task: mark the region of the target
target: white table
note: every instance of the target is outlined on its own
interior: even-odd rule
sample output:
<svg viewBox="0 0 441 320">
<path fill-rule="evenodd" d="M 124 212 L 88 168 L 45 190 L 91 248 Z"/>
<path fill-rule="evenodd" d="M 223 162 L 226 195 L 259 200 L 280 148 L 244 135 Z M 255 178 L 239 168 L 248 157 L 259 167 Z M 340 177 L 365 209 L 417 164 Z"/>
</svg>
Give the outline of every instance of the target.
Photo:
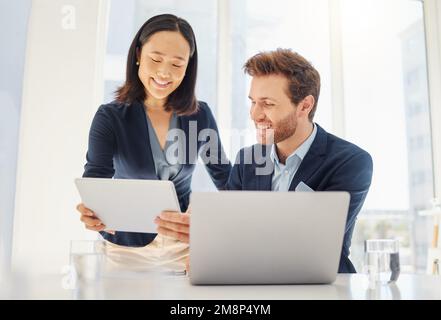
<svg viewBox="0 0 441 320">
<path fill-rule="evenodd" d="M 29 278 L 19 277 L 4 279 L 0 287 L 0 298 L 5 299 L 151 299 L 192 300 L 197 299 L 212 300 L 229 300 L 280 299 L 284 300 L 305 299 L 312 299 L 316 300 L 327 299 L 430 299 L 441 300 L 441 276 L 401 274 L 396 284 L 380 286 L 370 290 L 367 276 L 362 274 L 348 275 L 338 275 L 337 279 L 332 285 L 264 285 L 228 286 L 192 286 L 186 276 L 159 276 L 154 277 L 150 274 L 128 274 L 104 278 L 100 285 L 82 285 L 75 289 L 68 289 L 70 284 L 66 277 L 59 275 L 46 276 Z"/>
</svg>

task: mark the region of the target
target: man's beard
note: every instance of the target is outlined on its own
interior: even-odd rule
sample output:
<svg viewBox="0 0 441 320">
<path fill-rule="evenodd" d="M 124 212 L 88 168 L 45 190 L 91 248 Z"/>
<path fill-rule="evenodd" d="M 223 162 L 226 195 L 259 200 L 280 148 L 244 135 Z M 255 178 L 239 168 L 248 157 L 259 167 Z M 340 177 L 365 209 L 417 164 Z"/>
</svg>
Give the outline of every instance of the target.
<svg viewBox="0 0 441 320">
<path fill-rule="evenodd" d="M 266 129 L 266 135 L 260 139 L 259 143 L 266 145 L 271 144 L 275 144 L 283 141 L 294 135 L 296 131 L 297 123 L 295 116 L 295 112 L 293 112 L 287 116 L 283 119 L 273 124 L 271 129 Z"/>
<path fill-rule="evenodd" d="M 290 113 L 288 116 L 276 123 L 274 133 L 274 143 L 278 143 L 283 141 L 294 135 L 296 131 L 297 123 L 295 116 L 295 112 Z"/>
</svg>

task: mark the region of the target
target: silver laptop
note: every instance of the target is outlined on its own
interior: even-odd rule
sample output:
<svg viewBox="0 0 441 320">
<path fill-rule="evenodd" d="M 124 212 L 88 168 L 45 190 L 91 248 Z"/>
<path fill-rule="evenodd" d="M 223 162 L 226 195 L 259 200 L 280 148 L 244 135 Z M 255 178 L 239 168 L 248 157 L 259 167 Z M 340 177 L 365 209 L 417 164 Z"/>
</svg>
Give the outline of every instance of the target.
<svg viewBox="0 0 441 320">
<path fill-rule="evenodd" d="M 193 192 L 191 199 L 190 263 L 191 261 L 190 279 L 192 284 L 323 284 L 335 281 L 338 269 L 350 197 L 348 192 L 280 192 L 258 191 L 226 191 L 209 193 Z"/>
</svg>

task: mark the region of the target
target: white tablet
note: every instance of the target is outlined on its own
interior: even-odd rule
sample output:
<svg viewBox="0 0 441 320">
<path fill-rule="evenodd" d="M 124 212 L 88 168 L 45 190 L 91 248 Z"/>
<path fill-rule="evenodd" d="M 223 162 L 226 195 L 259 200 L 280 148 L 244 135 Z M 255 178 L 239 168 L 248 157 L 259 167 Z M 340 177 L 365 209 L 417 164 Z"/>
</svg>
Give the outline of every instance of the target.
<svg viewBox="0 0 441 320">
<path fill-rule="evenodd" d="M 153 180 L 118 179 L 98 178 L 76 178 L 75 183 L 80 195 L 82 201 L 84 205 L 94 211 L 96 215 L 106 226 L 106 230 L 110 230 L 132 232 L 156 233 L 156 224 L 153 223 L 155 217 L 159 215 L 161 211 L 180 211 L 180 208 L 174 185 L 171 181 Z"/>
</svg>

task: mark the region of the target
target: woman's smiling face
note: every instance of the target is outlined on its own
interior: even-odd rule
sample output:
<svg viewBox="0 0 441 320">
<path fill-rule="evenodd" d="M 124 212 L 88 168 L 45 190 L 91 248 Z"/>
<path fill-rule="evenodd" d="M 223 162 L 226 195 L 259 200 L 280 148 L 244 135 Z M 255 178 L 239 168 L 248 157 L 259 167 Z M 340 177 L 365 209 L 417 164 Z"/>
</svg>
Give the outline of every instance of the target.
<svg viewBox="0 0 441 320">
<path fill-rule="evenodd" d="M 154 100 L 160 101 L 164 103 L 169 95 L 180 85 L 185 76 L 186 69 L 190 58 L 190 46 L 186 39 L 179 32 L 171 31 L 160 31 L 151 36 L 138 53 L 139 68 L 138 75 L 145 88 L 147 97 L 147 102 Z"/>
</svg>

